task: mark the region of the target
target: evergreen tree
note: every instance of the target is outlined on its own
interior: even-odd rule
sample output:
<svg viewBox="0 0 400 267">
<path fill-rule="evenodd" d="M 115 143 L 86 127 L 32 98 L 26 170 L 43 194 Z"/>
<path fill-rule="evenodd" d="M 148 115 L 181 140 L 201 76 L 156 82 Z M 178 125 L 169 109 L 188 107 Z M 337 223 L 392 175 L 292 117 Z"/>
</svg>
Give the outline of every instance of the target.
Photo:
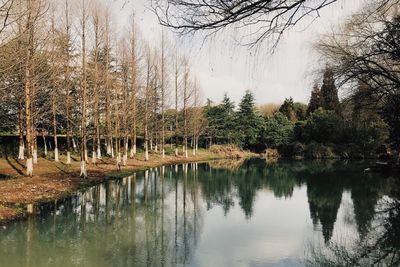
<svg viewBox="0 0 400 267">
<path fill-rule="evenodd" d="M 296 115 L 294 108 L 294 104 L 293 99 L 291 96 L 290 98 L 286 98 L 284 102 L 279 109 L 279 113 L 280 112 L 286 116 L 290 121 L 294 122 L 297 120 Z"/>
<path fill-rule="evenodd" d="M 221 135 L 225 134 L 228 143 L 234 143 L 236 138 L 235 123 L 235 114 L 234 109 L 235 105 L 234 104 L 227 95 L 225 92 L 221 105 L 220 104 L 222 113 L 220 114 L 222 122 L 221 129 Z"/>
<path fill-rule="evenodd" d="M 287 145 L 292 141 L 293 137 L 293 124 L 282 112 L 277 112 L 272 117 L 267 119 L 266 124 L 265 131 L 263 135 L 263 138 L 268 147 L 278 148 L 282 146 Z"/>
<path fill-rule="evenodd" d="M 234 104 L 226 94 L 225 94 L 221 104 L 215 106 L 214 107 L 210 101 L 206 107 L 206 115 L 208 122 L 208 129 L 209 135 L 213 138 L 215 142 L 220 143 L 233 143 L 236 141 L 235 120 Z"/>
<path fill-rule="evenodd" d="M 315 84 L 313 89 L 311 93 L 311 97 L 308 106 L 307 113 L 308 115 L 312 113 L 320 107 L 321 107 L 320 88 L 319 90 L 318 85 Z"/>
<path fill-rule="evenodd" d="M 307 110 L 308 106 L 305 104 L 300 102 L 295 102 L 293 106 L 295 114 L 297 121 L 302 121 L 306 120 L 307 116 Z"/>
<path fill-rule="evenodd" d="M 320 95 L 321 107 L 325 109 L 326 110 L 330 110 L 334 111 L 338 114 L 340 114 L 340 104 L 338 96 L 338 91 L 335 85 L 334 74 L 331 68 L 327 67 L 324 74 L 323 81 L 323 86 L 322 84 Z"/>
<path fill-rule="evenodd" d="M 239 111 L 237 112 L 236 121 L 238 136 L 238 140 L 241 145 L 245 148 L 249 148 L 256 145 L 258 143 L 262 129 L 264 128 L 264 121 L 260 115 L 256 111 L 253 94 L 248 90 L 247 90 L 241 101 L 239 105 Z"/>
</svg>

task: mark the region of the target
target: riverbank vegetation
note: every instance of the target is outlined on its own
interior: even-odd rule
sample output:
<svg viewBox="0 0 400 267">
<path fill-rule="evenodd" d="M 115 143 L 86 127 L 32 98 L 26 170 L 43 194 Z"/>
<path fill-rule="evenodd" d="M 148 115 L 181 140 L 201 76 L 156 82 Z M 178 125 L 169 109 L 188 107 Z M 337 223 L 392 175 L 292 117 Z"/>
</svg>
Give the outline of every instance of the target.
<svg viewBox="0 0 400 267">
<path fill-rule="evenodd" d="M 0 99 L 1 137 L 2 158 L 17 157 L 25 167 L 25 174 L 32 177 L 40 156 L 51 157 L 58 163 L 62 157 L 65 164 L 71 164 L 71 156 L 80 155 L 80 177 L 87 177 L 88 166 L 106 157 L 117 167 L 126 165 L 129 158 L 134 159 L 139 150 L 143 150 L 147 161 L 152 154 L 183 156 L 195 155 L 199 147 L 208 148 L 214 145 L 229 145 L 261 153 L 268 149 L 278 151 L 280 156 L 298 158 L 354 158 L 391 157 L 395 161 L 398 156 L 400 123 L 398 34 L 399 16 L 396 6 L 389 3 L 379 7 L 373 4 L 353 16 L 332 34 L 321 38 L 316 47 L 326 65 L 321 71 L 311 92 L 308 104 L 299 103 L 289 97 L 280 105 L 267 104 L 258 106 L 252 92 L 247 90 L 237 108 L 226 93 L 221 103 L 202 101 L 200 86 L 190 66 L 189 56 L 178 54 L 177 48 L 164 32 L 160 32 L 158 41 L 149 45 L 132 15 L 130 24 L 118 32 L 105 5 L 87 0 L 50 2 L 43 0 L 31 0 L 26 2 L 6 1 L 5 5 L 10 11 L 1 33 Z"/>
</svg>

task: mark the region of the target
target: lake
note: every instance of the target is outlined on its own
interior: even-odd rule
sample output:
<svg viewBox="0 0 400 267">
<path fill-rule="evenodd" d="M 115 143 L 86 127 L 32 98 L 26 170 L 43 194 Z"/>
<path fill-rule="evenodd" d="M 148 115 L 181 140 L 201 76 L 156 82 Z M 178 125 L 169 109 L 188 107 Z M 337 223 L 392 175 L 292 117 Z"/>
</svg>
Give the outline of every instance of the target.
<svg viewBox="0 0 400 267">
<path fill-rule="evenodd" d="M 269 162 L 259 159 L 237 161 L 226 160 L 161 167 L 139 172 L 123 179 L 111 181 L 88 189 L 62 201 L 40 206 L 36 210 L 41 215 L 3 226 L 0 232 L 0 266 L 8 267 L 77 266 L 93 267 L 114 266 L 296 266 L 323 266 L 329 262 L 357 259 L 367 266 L 372 262 L 381 266 L 398 266 L 400 239 L 400 221 L 398 199 L 398 178 L 391 175 L 379 175 L 363 171 L 368 163 L 362 162 L 323 161 L 319 162 Z M 344 248 L 349 255 L 344 257 L 339 247 Z"/>
</svg>

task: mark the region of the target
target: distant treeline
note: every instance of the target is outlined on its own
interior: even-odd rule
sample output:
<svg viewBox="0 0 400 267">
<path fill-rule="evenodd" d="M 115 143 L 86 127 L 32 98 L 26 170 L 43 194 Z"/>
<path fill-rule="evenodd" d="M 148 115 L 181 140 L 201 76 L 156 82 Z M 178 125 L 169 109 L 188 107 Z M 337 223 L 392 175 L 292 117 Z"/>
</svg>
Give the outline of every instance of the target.
<svg viewBox="0 0 400 267">
<path fill-rule="evenodd" d="M 397 124 L 393 124 L 393 115 L 392 110 L 398 109 L 397 102 L 389 102 L 378 108 L 365 105 L 360 96 L 367 93 L 367 89 L 364 84 L 359 84 L 352 95 L 340 101 L 338 95 L 338 90 L 335 84 L 334 71 L 328 66 L 324 72 L 321 86 L 314 85 L 308 105 L 302 103 L 294 102 L 292 98 L 287 98 L 281 106 L 265 105 L 260 108 L 256 107 L 254 97 L 251 92 L 247 90 L 236 111 L 234 104 L 226 94 L 221 103 L 216 105 L 209 101 L 205 109 L 208 126 L 205 132 L 211 143 L 228 144 L 236 144 L 244 148 L 261 152 L 268 148 L 278 149 L 281 155 L 289 157 L 308 158 L 356 158 L 375 157 L 381 154 L 385 154 L 389 151 L 389 147 L 397 148 L 399 141 Z M 400 118 L 396 118 L 400 123 Z"/>
</svg>

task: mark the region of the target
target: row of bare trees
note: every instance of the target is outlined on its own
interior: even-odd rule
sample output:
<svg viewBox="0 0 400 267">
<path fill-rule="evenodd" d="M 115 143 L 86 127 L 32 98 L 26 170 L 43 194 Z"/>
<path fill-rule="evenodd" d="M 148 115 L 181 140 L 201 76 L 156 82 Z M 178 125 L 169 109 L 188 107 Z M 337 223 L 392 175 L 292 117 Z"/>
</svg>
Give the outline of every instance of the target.
<svg viewBox="0 0 400 267">
<path fill-rule="evenodd" d="M 116 28 L 111 19 L 110 7 L 102 6 L 98 1 L 82 0 L 71 1 L 67 0 L 50 1 L 46 0 L 8 0 L 1 3 L 0 20 L 4 21 L 0 34 L 0 52 L 2 59 L 0 66 L 0 95 L 2 103 L 7 103 L 7 107 L 0 110 L 0 116 L 12 118 L 9 132 L 18 133 L 19 139 L 18 160 L 26 160 L 26 174 L 31 176 L 38 157 L 38 136 L 43 136 L 44 152 L 47 156 L 47 138 L 51 134 L 53 139 L 54 160 L 59 162 L 61 150 L 59 137 L 62 136 L 65 144 L 62 148 L 66 164 L 71 164 L 71 153 L 80 154 L 81 177 L 87 177 L 88 152 L 91 148 L 91 161 L 94 165 L 103 157 L 102 152 L 115 159 L 118 166 L 127 164 L 128 158 L 134 158 L 138 149 L 138 140 L 142 140 L 145 160 L 149 160 L 149 152 L 154 151 L 165 157 L 167 147 L 166 143 L 175 144 L 175 155 L 179 155 L 178 147 L 182 144 L 184 156 L 188 157 L 188 144 L 190 139 L 195 155 L 203 123 L 200 92 L 198 83 L 190 69 L 189 59 L 185 56 L 178 55 L 176 47 L 169 41 L 166 33 L 161 32 L 159 39 L 151 45 L 144 40 L 146 36 L 141 34 L 132 14 L 129 24 L 117 33 Z"/>
</svg>

